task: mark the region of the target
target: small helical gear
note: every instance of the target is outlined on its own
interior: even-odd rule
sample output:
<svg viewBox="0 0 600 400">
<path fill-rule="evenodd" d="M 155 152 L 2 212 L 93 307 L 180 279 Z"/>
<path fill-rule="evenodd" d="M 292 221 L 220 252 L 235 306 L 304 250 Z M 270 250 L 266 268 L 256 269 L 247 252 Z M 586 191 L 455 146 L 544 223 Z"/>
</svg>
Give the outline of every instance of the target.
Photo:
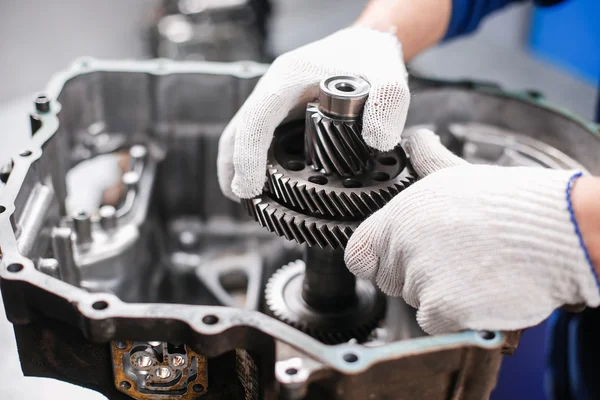
<svg viewBox="0 0 600 400">
<path fill-rule="evenodd" d="M 357 280 L 356 285 L 358 303 L 341 312 L 329 313 L 318 312 L 310 308 L 299 296 L 305 269 L 304 261 L 296 261 L 282 267 L 273 274 L 266 285 L 265 294 L 265 300 L 269 313 L 278 319 L 310 335 L 327 344 L 337 344 L 346 342 L 352 339 L 362 342 L 366 341 L 371 333 L 378 325 L 385 313 L 385 298 L 376 295 L 374 286 L 365 281 Z"/>
<path fill-rule="evenodd" d="M 328 175 L 314 170 L 304 163 L 294 144 L 301 140 L 304 128 L 303 124 L 298 122 L 284 125 L 276 131 L 274 143 L 268 154 L 267 185 L 269 196 L 290 208 L 301 213 L 316 217 L 338 220 L 363 220 L 381 208 L 397 194 L 415 181 L 417 177 L 408 162 L 407 156 L 401 147 L 380 154 L 369 162 L 373 164 L 371 170 L 354 177 L 340 177 L 336 175 Z"/>
</svg>

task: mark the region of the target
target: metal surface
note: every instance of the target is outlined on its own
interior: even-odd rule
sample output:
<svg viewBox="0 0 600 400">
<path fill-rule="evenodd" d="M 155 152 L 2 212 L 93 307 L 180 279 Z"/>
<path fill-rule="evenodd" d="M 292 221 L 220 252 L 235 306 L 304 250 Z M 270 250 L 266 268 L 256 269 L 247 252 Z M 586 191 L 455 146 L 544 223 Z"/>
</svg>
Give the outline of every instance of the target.
<svg viewBox="0 0 600 400">
<path fill-rule="evenodd" d="M 13 322 L 23 374 L 59 379 L 97 390 L 111 399 L 130 399 L 115 383 L 111 341 L 154 341 L 185 344 L 188 349 L 206 358 L 208 384 L 204 399 L 311 398 L 478 399 L 487 398 L 494 386 L 504 341 L 502 333 L 483 336 L 475 331 L 428 337 L 418 328 L 414 311 L 399 299 L 389 297 L 386 320 L 366 344 L 327 345 L 259 311 L 263 301 L 255 295 L 275 269 L 298 258 L 299 248 L 276 238 L 243 216 L 239 206 L 222 198 L 214 172 L 218 136 L 266 68 L 250 64 L 171 63 L 163 60 L 142 62 L 107 62 L 85 59 L 57 77 L 48 85 L 49 110 L 35 113 L 40 125 L 24 149 L 14 156 L 7 182 L 0 193 L 0 281 L 7 317 Z M 427 124 L 438 126 L 477 123 L 500 128 L 538 141 L 581 163 L 589 172 L 600 174 L 598 127 L 530 98 L 496 91 L 440 87 L 413 92 L 408 126 Z M 71 219 L 65 208 L 67 172 L 80 162 L 108 152 L 133 156 L 123 172 L 137 169 L 136 145 L 148 149 L 128 204 L 125 191 L 113 207 L 119 211 L 127 202 L 129 211 L 107 223 L 112 214 L 100 206 L 91 212 L 92 242 L 84 246 L 76 243 Z M 325 246 L 330 236 L 310 234 L 305 240 L 315 237 Z M 78 271 L 81 278 L 67 276 Z M 314 230 L 307 217 L 307 230 Z"/>
<path fill-rule="evenodd" d="M 214 61 L 240 61 L 245 60 L 262 61 L 266 59 L 265 53 L 266 23 L 270 9 L 267 0 L 165 0 L 157 13 L 155 24 L 152 29 L 152 47 L 155 56 L 179 60 Z"/>
<path fill-rule="evenodd" d="M 119 340 L 111 343 L 115 382 L 115 386 L 122 392 L 132 397 L 146 400 L 158 398 L 168 400 L 180 399 L 184 400 L 200 398 L 209 391 L 206 358 L 190 350 L 184 345 L 178 345 L 157 341 L 144 342 Z"/>
</svg>

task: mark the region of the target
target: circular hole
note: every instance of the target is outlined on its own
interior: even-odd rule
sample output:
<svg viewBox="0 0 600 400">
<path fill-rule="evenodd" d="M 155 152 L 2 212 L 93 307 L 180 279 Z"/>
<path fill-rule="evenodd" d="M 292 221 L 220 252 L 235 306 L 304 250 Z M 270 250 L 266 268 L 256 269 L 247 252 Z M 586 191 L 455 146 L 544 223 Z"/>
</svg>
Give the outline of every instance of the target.
<svg viewBox="0 0 600 400">
<path fill-rule="evenodd" d="M 27 157 L 31 155 L 32 153 L 31 151 L 27 150 L 22 152 L 21 151 L 20 156 L 25 157 Z"/>
<path fill-rule="evenodd" d="M 204 386 L 200 384 L 194 384 L 192 388 L 194 392 L 200 393 L 204 391 Z"/>
<path fill-rule="evenodd" d="M 363 186 L 361 182 L 356 179 L 350 178 L 346 178 L 348 179 L 344 179 L 342 183 L 345 188 L 359 188 Z"/>
<path fill-rule="evenodd" d="M 92 307 L 96 310 L 105 310 L 107 307 L 108 309 L 108 303 L 105 301 L 98 301 L 94 303 L 93 303 Z"/>
<path fill-rule="evenodd" d="M 4 206 L 0 206 L 0 213 L 2 213 L 7 210 L 6 209 Z"/>
<path fill-rule="evenodd" d="M 298 369 L 294 368 L 290 368 L 286 369 L 285 373 L 288 375 L 296 375 L 298 373 Z"/>
<path fill-rule="evenodd" d="M 358 356 L 352 353 L 347 353 L 343 355 L 344 362 L 345 361 L 349 363 L 353 363 L 357 361 L 358 361 Z"/>
<path fill-rule="evenodd" d="M 353 84 L 345 82 L 340 82 L 342 83 L 337 83 L 335 86 L 336 89 L 343 92 L 352 92 L 356 90 L 356 88 Z"/>
<path fill-rule="evenodd" d="M 121 389 L 127 390 L 131 388 L 131 384 L 129 382 L 125 381 L 121 381 L 119 385 Z"/>
<path fill-rule="evenodd" d="M 125 349 L 127 346 L 126 342 L 122 341 L 117 341 L 116 343 L 116 347 L 119 349 Z"/>
<path fill-rule="evenodd" d="M 204 317 L 203 316 L 202 322 L 208 325 L 212 325 L 216 324 L 219 320 L 219 319 L 217 316 L 213 315 L 208 315 Z"/>
<path fill-rule="evenodd" d="M 328 179 L 326 177 L 318 175 L 314 176 L 312 176 L 308 178 L 309 182 L 321 185 L 324 185 L 328 183 Z"/>
<path fill-rule="evenodd" d="M 155 372 L 156 376 L 160 378 L 161 379 L 165 379 L 169 378 L 172 374 L 170 369 L 166 367 L 159 367 Z"/>
<path fill-rule="evenodd" d="M 21 264 L 17 263 L 12 263 L 14 264 L 10 264 L 7 268 L 8 271 L 14 273 L 20 272 L 25 267 Z"/>
<path fill-rule="evenodd" d="M 491 340 L 495 338 L 496 336 L 494 332 L 488 331 L 479 331 L 479 336 L 485 340 Z"/>
<path fill-rule="evenodd" d="M 286 165 L 286 169 L 293 171 L 300 171 L 304 169 L 305 165 L 303 162 L 299 161 L 288 161 Z"/>
<path fill-rule="evenodd" d="M 380 164 L 387 166 L 391 166 L 396 165 L 397 161 L 395 158 L 391 157 L 380 157 L 378 160 Z"/>
<path fill-rule="evenodd" d="M 374 180 L 381 182 L 389 180 L 390 178 L 389 174 L 388 174 L 384 172 L 374 171 L 371 175 Z"/>
</svg>

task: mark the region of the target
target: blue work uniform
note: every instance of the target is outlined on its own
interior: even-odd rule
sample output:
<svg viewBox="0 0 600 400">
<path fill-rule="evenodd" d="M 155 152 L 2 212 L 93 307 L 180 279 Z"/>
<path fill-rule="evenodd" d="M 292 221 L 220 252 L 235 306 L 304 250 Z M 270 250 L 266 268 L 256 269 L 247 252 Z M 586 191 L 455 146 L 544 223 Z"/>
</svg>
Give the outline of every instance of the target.
<svg viewBox="0 0 600 400">
<path fill-rule="evenodd" d="M 546 379 L 546 392 L 549 399 L 556 400 L 585 400 L 600 399 L 600 368 L 598 368 L 598 359 L 600 355 L 600 309 L 587 309 L 580 313 L 571 313 L 558 309 L 550 318 L 548 322 L 549 329 Z M 474 31 L 485 16 L 511 3 L 520 2 L 525 0 L 453 0 L 453 8 L 448 30 L 445 37 L 448 39 Z M 557 4 L 562 0 L 537 0 L 538 5 L 549 6 Z M 597 122 L 600 122 L 600 98 L 597 107 Z"/>
</svg>

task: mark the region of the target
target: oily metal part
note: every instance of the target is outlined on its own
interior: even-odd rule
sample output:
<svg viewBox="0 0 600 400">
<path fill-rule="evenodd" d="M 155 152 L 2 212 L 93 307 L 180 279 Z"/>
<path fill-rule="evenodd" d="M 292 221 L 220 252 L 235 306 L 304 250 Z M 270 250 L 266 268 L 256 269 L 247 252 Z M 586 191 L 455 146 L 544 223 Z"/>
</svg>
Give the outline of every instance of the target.
<svg viewBox="0 0 600 400">
<path fill-rule="evenodd" d="M 265 293 L 265 301 L 270 314 L 282 321 L 303 331 L 327 344 L 334 344 L 347 342 L 354 338 L 361 343 L 367 340 L 385 314 L 385 299 L 377 295 L 377 290 L 371 283 L 361 280 L 356 280 L 356 292 L 357 304 L 349 307 L 342 312 L 328 313 L 318 312 L 310 307 L 298 294 L 302 292 L 303 279 L 305 272 L 305 263 L 299 260 L 282 267 L 272 275 L 266 286 Z"/>
<path fill-rule="evenodd" d="M 123 393 L 135 399 L 148 400 L 159 398 L 166 400 L 179 400 L 197 399 L 209 392 L 208 381 L 207 361 L 205 357 L 184 346 L 175 346 L 176 352 L 170 352 L 171 345 L 164 342 L 141 342 L 120 340 L 111 342 L 111 349 L 113 361 L 113 370 L 116 388 Z"/>
<path fill-rule="evenodd" d="M 415 181 L 417 177 L 409 163 L 406 155 L 400 146 L 391 151 L 378 154 L 376 158 L 369 159 L 370 171 L 357 176 L 349 177 L 320 173 L 305 165 L 298 147 L 303 134 L 304 125 L 300 122 L 293 122 L 280 127 L 276 132 L 274 142 L 268 153 L 267 186 L 269 196 L 298 212 L 312 216 L 336 220 L 351 220 L 360 221 L 380 209 L 396 195 Z"/>
</svg>

